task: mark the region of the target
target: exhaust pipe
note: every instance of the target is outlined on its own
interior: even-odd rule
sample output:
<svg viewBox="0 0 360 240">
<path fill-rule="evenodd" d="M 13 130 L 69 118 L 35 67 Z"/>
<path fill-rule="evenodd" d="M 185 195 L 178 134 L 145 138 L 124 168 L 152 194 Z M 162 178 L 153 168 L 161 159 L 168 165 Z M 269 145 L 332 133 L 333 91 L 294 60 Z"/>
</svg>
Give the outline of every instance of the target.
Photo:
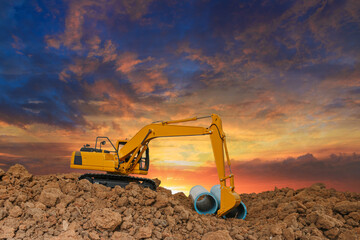
<svg viewBox="0 0 360 240">
<path fill-rule="evenodd" d="M 245 219 L 245 218 L 247 214 L 247 210 L 245 205 L 242 201 L 237 207 L 233 209 L 223 217 L 226 218 L 230 218 Z M 220 185 L 215 185 L 211 188 L 210 193 L 214 196 L 215 196 L 217 202 L 220 207 L 221 199 L 221 192 Z"/>
<path fill-rule="evenodd" d="M 212 214 L 216 213 L 219 207 L 219 204 L 214 195 L 208 191 L 203 187 L 199 185 L 195 185 L 197 186 L 192 187 L 190 191 L 190 195 L 193 201 L 195 210 L 200 214 Z"/>
</svg>

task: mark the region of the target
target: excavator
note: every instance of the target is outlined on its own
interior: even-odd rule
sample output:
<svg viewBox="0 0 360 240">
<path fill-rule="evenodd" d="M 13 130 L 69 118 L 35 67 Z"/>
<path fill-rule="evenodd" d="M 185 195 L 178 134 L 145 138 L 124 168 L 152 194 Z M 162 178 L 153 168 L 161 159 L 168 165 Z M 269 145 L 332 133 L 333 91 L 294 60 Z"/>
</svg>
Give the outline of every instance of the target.
<svg viewBox="0 0 360 240">
<path fill-rule="evenodd" d="M 105 174 L 100 174 L 90 173 L 84 174 L 78 179 L 86 179 L 93 183 L 102 184 L 111 187 L 118 185 L 124 187 L 132 181 L 144 187 L 148 187 L 153 190 L 156 190 L 156 185 L 151 179 L 129 176 L 130 174 L 145 175 L 148 173 L 150 160 L 148 143 L 155 138 L 164 137 L 194 136 L 201 135 L 209 135 L 210 137 L 219 179 L 221 192 L 220 191 L 221 202 L 217 215 L 221 217 L 229 213 L 234 209 L 238 207 L 241 201 L 239 194 L 235 192 L 234 180 L 234 176 L 231 171 L 231 164 L 226 143 L 226 137 L 222 127 L 222 120 L 216 113 L 210 116 L 189 118 L 180 120 L 164 121 L 155 122 L 144 127 L 139 131 L 129 140 L 117 140 L 115 146 L 108 137 L 100 136 L 96 138 L 94 149 L 87 144 L 78 151 L 72 152 L 71 163 L 71 168 L 104 171 L 108 172 Z M 195 121 L 204 118 L 212 118 L 212 123 L 208 128 L 196 126 L 178 125 L 180 123 Z M 100 149 L 106 144 L 106 140 L 111 144 L 112 150 Z M 225 172 L 226 164 L 230 170 L 227 176 Z"/>
</svg>

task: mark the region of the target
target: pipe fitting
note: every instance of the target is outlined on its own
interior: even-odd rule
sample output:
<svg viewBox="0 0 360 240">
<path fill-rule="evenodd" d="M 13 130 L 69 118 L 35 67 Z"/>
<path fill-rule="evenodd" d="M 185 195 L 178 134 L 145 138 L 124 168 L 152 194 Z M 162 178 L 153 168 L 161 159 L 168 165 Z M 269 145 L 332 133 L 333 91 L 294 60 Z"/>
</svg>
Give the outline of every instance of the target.
<svg viewBox="0 0 360 240">
<path fill-rule="evenodd" d="M 200 214 L 212 214 L 216 213 L 219 207 L 218 202 L 213 194 L 206 190 L 203 186 L 197 185 L 192 188 L 191 187 L 190 194 L 191 198 L 193 201 L 195 210 Z"/>
</svg>

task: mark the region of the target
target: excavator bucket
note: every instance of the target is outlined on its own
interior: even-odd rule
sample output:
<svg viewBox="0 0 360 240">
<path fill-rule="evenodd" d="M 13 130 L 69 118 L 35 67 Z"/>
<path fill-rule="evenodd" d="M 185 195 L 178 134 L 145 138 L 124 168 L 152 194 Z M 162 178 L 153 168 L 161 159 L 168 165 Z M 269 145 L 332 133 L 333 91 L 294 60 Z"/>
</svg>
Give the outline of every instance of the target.
<svg viewBox="0 0 360 240">
<path fill-rule="evenodd" d="M 220 208 L 217 213 L 218 216 L 223 216 L 227 214 L 229 212 L 237 207 L 240 203 L 241 202 L 240 197 L 237 193 L 232 191 L 227 187 L 220 187 L 221 193 L 220 204 Z"/>
<path fill-rule="evenodd" d="M 237 203 L 240 199 L 239 195 L 235 192 L 230 192 L 232 191 L 227 188 L 222 188 L 226 191 L 222 191 L 221 186 L 219 185 L 214 185 L 209 192 L 213 194 L 220 205 L 220 209 L 217 214 L 224 217 L 225 218 L 230 218 L 245 219 L 246 215 L 247 215 L 247 211 L 246 207 L 244 203 L 240 201 L 240 204 Z"/>
</svg>

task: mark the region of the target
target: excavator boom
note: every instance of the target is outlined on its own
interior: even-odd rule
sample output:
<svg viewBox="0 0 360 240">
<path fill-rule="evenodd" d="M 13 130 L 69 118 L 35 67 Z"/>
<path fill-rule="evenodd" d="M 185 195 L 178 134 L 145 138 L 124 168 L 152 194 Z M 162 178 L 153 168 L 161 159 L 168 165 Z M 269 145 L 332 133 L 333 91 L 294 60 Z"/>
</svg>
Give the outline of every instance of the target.
<svg viewBox="0 0 360 240">
<path fill-rule="evenodd" d="M 73 152 L 73 156 L 70 167 L 74 168 L 106 171 L 112 174 L 111 176 L 122 175 L 121 179 L 128 174 L 147 174 L 149 166 L 149 152 L 148 145 L 150 141 L 156 138 L 163 137 L 195 136 L 200 135 L 210 135 L 217 170 L 220 183 L 221 195 L 221 199 L 220 208 L 217 213 L 218 216 L 223 216 L 239 205 L 241 201 L 240 196 L 235 191 L 234 180 L 234 176 L 231 172 L 231 165 L 227 150 L 225 133 L 223 131 L 221 118 L 215 114 L 211 114 L 212 122 L 208 128 L 193 126 L 173 125 L 179 123 L 199 120 L 200 118 L 195 117 L 186 119 L 170 121 L 166 121 L 150 124 L 142 128 L 134 137 L 129 140 L 118 140 L 114 149 L 113 153 L 103 150 L 99 152 L 99 150 L 85 147 L 80 151 Z M 225 175 L 225 166 L 227 165 L 230 171 L 229 175 Z M 102 182 L 106 182 L 107 176 L 103 176 L 101 179 Z M 148 180 L 142 180 L 142 183 L 150 184 Z M 89 174 L 84 178 L 91 178 Z M 134 181 L 133 177 L 126 176 Z"/>
</svg>

